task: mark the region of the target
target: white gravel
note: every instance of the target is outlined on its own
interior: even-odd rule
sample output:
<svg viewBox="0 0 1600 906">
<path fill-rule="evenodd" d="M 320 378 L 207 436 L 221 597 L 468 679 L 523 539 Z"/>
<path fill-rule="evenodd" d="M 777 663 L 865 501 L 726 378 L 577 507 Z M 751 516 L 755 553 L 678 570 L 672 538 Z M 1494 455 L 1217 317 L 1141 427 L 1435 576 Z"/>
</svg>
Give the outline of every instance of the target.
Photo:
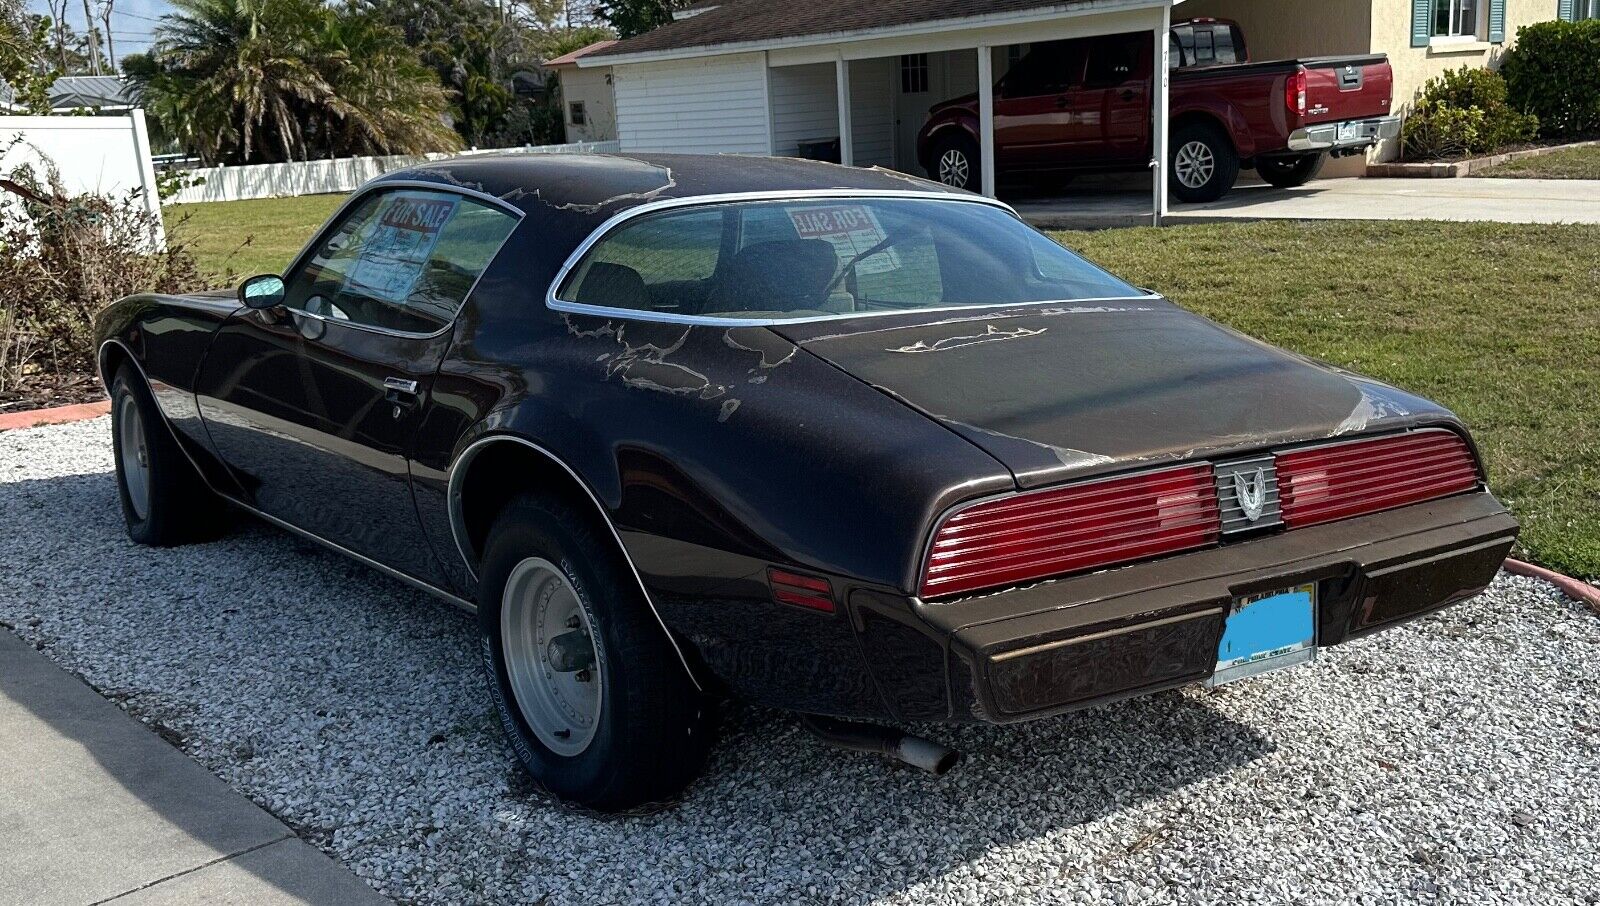
<svg viewBox="0 0 1600 906">
<path fill-rule="evenodd" d="M 389 896 L 413 902 L 685 903 L 714 902 L 1053 903 L 1600 902 L 1600 618 L 1539 581 L 1502 576 L 1485 596 L 1408 627 L 1325 652 L 1316 665 L 1208 692 L 1192 689 L 1013 728 L 930 729 L 968 754 L 965 764 L 944 780 L 822 747 L 776 711 L 734 708 L 707 774 L 678 808 L 646 818 L 602 819 L 570 813 L 529 792 L 501 739 L 480 682 L 471 619 L 425 596 L 274 530 L 248 523 L 221 542 L 172 550 L 139 549 L 126 540 L 115 503 L 107 419 L 0 435 L 0 621 L 150 724 Z"/>
</svg>

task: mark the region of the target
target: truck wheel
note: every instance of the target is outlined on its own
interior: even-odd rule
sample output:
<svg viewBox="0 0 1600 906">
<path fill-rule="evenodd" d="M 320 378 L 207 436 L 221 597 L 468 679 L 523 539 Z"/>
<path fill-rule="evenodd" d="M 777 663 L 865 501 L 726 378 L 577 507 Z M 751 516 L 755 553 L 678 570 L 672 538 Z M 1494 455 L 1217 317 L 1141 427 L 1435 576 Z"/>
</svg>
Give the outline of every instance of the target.
<svg viewBox="0 0 1600 906">
<path fill-rule="evenodd" d="M 118 491 L 128 536 L 136 543 L 153 546 L 172 546 L 213 537 L 223 524 L 223 504 L 205 484 L 164 421 L 140 374 L 126 362 L 116 373 L 111 383 L 112 438 Z"/>
<path fill-rule="evenodd" d="M 1233 187 L 1239 170 L 1239 159 L 1227 135 L 1216 125 L 1209 123 L 1190 123 L 1176 129 L 1172 137 L 1169 161 L 1169 187 L 1172 194 L 1183 202 L 1207 202 L 1218 199 Z"/>
<path fill-rule="evenodd" d="M 483 659 L 494 704 L 515 755 L 541 787 L 559 799 L 600 811 L 635 810 L 672 800 L 697 776 L 709 752 L 714 726 L 711 704 L 695 687 L 640 592 L 620 552 L 591 517 L 561 501 L 525 493 L 512 499 L 497 518 L 488 537 L 478 597 Z"/>
<path fill-rule="evenodd" d="M 971 138 L 963 134 L 955 134 L 942 137 L 935 142 L 928 170 L 930 178 L 953 188 L 972 190 L 981 182 L 981 175 L 978 146 Z"/>
<path fill-rule="evenodd" d="M 1296 187 L 1304 184 L 1317 176 L 1326 160 L 1326 154 L 1319 152 L 1292 157 L 1265 157 L 1257 159 L 1256 166 L 1258 175 L 1265 181 L 1277 187 Z"/>
</svg>

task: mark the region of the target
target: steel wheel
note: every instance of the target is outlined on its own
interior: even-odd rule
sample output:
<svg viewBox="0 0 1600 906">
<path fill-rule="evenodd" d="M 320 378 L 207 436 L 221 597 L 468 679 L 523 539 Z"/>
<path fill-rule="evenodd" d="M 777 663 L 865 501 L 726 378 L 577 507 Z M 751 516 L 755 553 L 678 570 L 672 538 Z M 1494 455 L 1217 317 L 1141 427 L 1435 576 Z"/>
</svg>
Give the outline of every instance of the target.
<svg viewBox="0 0 1600 906">
<path fill-rule="evenodd" d="M 119 443 L 119 464 L 128 501 L 136 517 L 141 520 L 147 518 L 150 510 L 150 456 L 141 412 L 132 393 L 123 393 L 119 399 L 116 420 Z"/>
<path fill-rule="evenodd" d="M 1196 140 L 1188 142 L 1179 148 L 1174 161 L 1175 175 L 1181 184 L 1192 189 L 1197 189 L 1205 185 L 1211 180 L 1216 168 L 1216 161 L 1212 149 L 1204 142 Z"/>
<path fill-rule="evenodd" d="M 506 672 L 519 711 L 539 742 L 558 755 L 573 756 L 584 752 L 596 734 L 603 700 L 599 654 L 587 613 L 565 574 L 548 560 L 531 556 L 516 564 L 507 579 L 501 603 L 500 628 Z"/>
<path fill-rule="evenodd" d="M 970 177 L 970 163 L 967 155 L 957 148 L 952 148 L 943 152 L 938 161 L 938 178 L 941 183 L 958 188 L 965 188 Z"/>
</svg>

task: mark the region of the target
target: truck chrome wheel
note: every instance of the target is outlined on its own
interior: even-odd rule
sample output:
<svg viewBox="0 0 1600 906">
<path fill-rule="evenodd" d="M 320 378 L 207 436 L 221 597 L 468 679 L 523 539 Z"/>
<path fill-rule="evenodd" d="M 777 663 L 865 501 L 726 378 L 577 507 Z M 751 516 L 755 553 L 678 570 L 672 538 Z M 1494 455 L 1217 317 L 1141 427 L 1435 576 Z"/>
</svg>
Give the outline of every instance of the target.
<svg viewBox="0 0 1600 906">
<path fill-rule="evenodd" d="M 500 626 L 506 672 L 519 711 L 541 744 L 558 755 L 571 756 L 583 753 L 595 736 L 602 704 L 602 689 L 598 652 L 587 614 L 565 573 L 548 560 L 532 556 L 517 563 L 507 579 L 501 603 Z"/>
<path fill-rule="evenodd" d="M 1179 148 L 1174 161 L 1175 175 L 1183 185 L 1193 189 L 1198 189 L 1210 181 L 1215 170 L 1216 162 L 1212 150 L 1206 143 L 1199 141 L 1191 141 Z"/>
<path fill-rule="evenodd" d="M 132 393 L 124 393 L 119 399 L 115 418 L 119 444 L 119 462 L 124 486 L 129 504 L 138 519 L 142 520 L 148 517 L 151 485 L 149 452 L 142 417 L 136 400 Z"/>
<path fill-rule="evenodd" d="M 970 163 L 966 155 L 959 150 L 952 148 L 944 152 L 940 157 L 938 163 L 938 178 L 941 183 L 958 188 L 966 188 L 970 175 Z"/>
</svg>

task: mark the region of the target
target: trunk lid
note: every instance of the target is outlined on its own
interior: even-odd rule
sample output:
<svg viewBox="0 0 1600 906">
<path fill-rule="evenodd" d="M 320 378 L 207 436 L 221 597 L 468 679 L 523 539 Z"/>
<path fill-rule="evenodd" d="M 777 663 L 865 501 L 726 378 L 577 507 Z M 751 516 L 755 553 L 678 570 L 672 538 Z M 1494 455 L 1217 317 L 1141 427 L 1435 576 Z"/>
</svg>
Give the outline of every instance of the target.
<svg viewBox="0 0 1600 906">
<path fill-rule="evenodd" d="M 1275 348 L 1222 327 L 1159 298 L 1143 300 L 1034 306 L 783 325 L 773 328 L 808 351 L 937 420 L 1009 467 L 1021 487 L 1040 486 L 1079 476 L 1392 427 L 1453 420 L 1449 413 L 1426 400 Z"/>
<path fill-rule="evenodd" d="M 1392 70 L 1385 55 L 1369 55 L 1314 58 L 1301 61 L 1307 76 L 1307 99 L 1304 123 L 1311 124 L 1384 116 L 1390 112 L 1393 86 Z"/>
</svg>

